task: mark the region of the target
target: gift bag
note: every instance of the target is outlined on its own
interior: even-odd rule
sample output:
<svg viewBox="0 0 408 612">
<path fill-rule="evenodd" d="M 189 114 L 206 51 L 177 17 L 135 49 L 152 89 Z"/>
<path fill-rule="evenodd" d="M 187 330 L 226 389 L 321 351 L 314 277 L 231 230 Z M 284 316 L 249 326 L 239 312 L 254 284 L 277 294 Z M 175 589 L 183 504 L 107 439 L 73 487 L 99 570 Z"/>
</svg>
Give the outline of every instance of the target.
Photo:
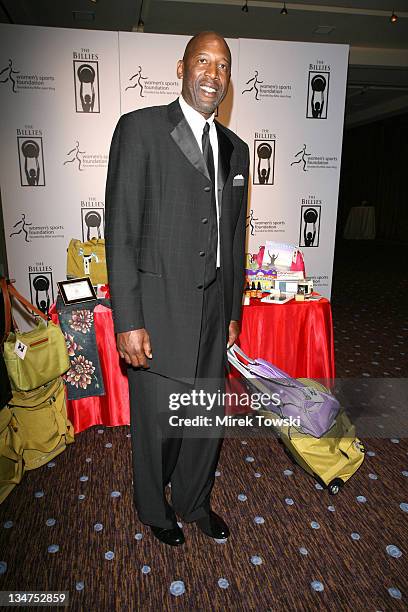
<svg viewBox="0 0 408 612">
<path fill-rule="evenodd" d="M 290 270 L 293 271 L 299 271 L 303 272 L 305 277 L 305 266 L 303 254 L 299 249 L 295 249 L 293 255 Z"/>
<path fill-rule="evenodd" d="M 24 470 L 31 470 L 43 465 L 65 450 L 67 444 L 74 442 L 74 427 L 67 417 L 65 389 L 63 379 L 59 377 L 49 383 L 31 391 L 14 391 L 13 396 L 8 406 L 14 419 L 14 424 L 21 440 L 22 454 L 24 465 Z"/>
<path fill-rule="evenodd" d="M 23 475 L 23 459 L 22 452 L 23 452 L 21 439 L 18 432 L 17 424 L 8 406 L 6 406 L 0 412 L 0 503 L 2 503 L 16 485 L 20 483 Z"/>
<path fill-rule="evenodd" d="M 305 270 L 304 259 L 302 251 L 296 246 L 288 244 L 269 241 L 266 242 L 262 265 L 265 266 L 265 265 L 273 267 L 278 270 L 287 271 L 302 271 L 305 275 Z"/>
<path fill-rule="evenodd" d="M 47 319 L 45 315 L 22 296 L 6 279 L 2 278 L 0 283 L 5 305 L 5 328 L 4 359 L 13 390 L 27 391 L 37 388 L 59 377 L 69 369 L 70 365 L 67 347 L 64 336 L 59 327 Z M 12 303 L 10 298 L 14 298 L 23 305 L 30 314 L 35 313 L 40 318 L 36 320 L 36 326 L 28 332 L 20 332 L 12 316 Z M 9 331 L 12 325 L 15 331 Z"/>
<path fill-rule="evenodd" d="M 107 273 L 105 249 L 105 240 L 94 238 L 86 242 L 82 242 L 76 239 L 71 239 L 68 249 L 67 256 L 67 279 L 75 278 L 90 277 L 92 285 L 107 284 Z"/>
<path fill-rule="evenodd" d="M 0 410 L 5 406 L 11 397 L 11 387 L 10 382 L 3 355 L 0 348 Z"/>
</svg>

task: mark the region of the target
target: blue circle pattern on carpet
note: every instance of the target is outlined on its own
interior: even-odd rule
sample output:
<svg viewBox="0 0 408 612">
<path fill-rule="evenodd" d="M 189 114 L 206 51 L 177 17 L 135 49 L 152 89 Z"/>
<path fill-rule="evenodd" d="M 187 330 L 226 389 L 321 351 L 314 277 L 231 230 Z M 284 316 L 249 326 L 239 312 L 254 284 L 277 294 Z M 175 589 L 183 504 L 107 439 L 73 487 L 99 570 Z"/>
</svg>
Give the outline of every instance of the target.
<svg viewBox="0 0 408 612">
<path fill-rule="evenodd" d="M 183 580 L 173 580 L 168 588 L 171 595 L 178 597 L 186 594 L 187 588 Z M 404 552 L 394 543 L 388 543 L 385 548 L 385 554 L 390 558 L 397 560 L 404 556 Z M 384 585 L 390 597 L 395 600 L 403 599 L 404 595 L 397 585 Z M 322 580 L 310 579 L 310 588 L 318 594 L 328 590 Z M 264 565 L 264 558 L 259 554 L 253 554 L 248 557 L 250 562 L 255 567 Z M 252 517 L 252 522 L 260 529 L 265 529 L 265 518 L 259 514 Z M 217 583 L 219 588 L 225 590 L 230 589 L 230 577 L 222 576 Z M 292 469 L 287 468 L 282 471 L 284 477 L 290 479 L 302 470 L 297 466 Z M 370 498 L 363 495 L 357 495 L 354 499 L 361 505 L 369 505 Z M 54 542 L 47 547 L 48 553 L 53 554 L 59 553 L 60 545 Z M 297 505 L 292 497 L 286 497 L 282 499 L 289 511 L 289 507 Z M 86 587 L 85 580 L 75 582 L 75 591 L 83 591 Z M 298 553 L 304 558 L 308 557 L 310 551 L 304 546 L 299 546 Z M 122 496 L 120 491 L 114 490 L 109 493 L 113 503 Z M 139 569 L 144 576 L 152 572 L 151 565 L 145 564 Z M 349 537 L 357 543 L 362 539 L 361 534 L 353 530 Z M 113 561 L 115 557 L 115 551 L 109 550 L 104 553 L 106 561 Z M 0 565 L 0 574 L 5 574 L 8 570 L 7 560 L 1 560 Z M 14 520 L 8 519 L 3 524 L 3 528 L 7 530 L 14 529 Z M 367 472 L 366 477 L 374 483 L 379 480 L 379 476 L 373 472 Z M 312 520 L 308 523 L 313 530 L 321 530 L 321 525 L 317 520 Z M 249 499 L 246 494 L 242 492 L 236 495 L 237 502 L 245 502 Z M 256 457 L 249 455 L 243 458 L 246 465 L 256 463 Z M 102 523 L 97 522 L 92 526 L 95 532 L 104 532 L 104 527 Z M 36 500 L 41 500 L 45 495 L 44 490 L 38 490 L 33 493 Z M 400 502 L 399 507 L 403 513 L 408 513 L 408 502 Z M 55 526 L 57 522 L 55 518 L 47 518 L 46 525 L 51 528 Z M 144 533 L 138 532 L 134 534 L 135 541 L 141 541 L 144 537 Z M 87 483 L 90 479 L 86 474 L 79 477 L 81 483 Z M 365 456 L 371 459 L 377 456 L 376 452 L 368 451 Z M 331 513 L 336 513 L 335 505 L 327 505 L 327 510 Z M 315 483 L 315 489 L 320 492 L 325 490 L 319 483 Z M 228 544 L 228 539 L 214 540 L 218 544 Z M 84 500 L 86 496 L 83 492 L 77 496 L 79 500 Z M 399 440 L 391 439 L 391 444 L 399 444 Z M 406 478 L 408 471 L 404 470 L 400 473 Z M 221 478 L 222 472 L 217 469 L 216 475 Z M 255 477 L 260 477 L 262 473 L 254 472 Z M 308 483 L 312 487 L 313 480 L 309 478 Z M 242 441 L 243 446 L 247 446 L 248 442 Z M 105 448 L 111 448 L 112 445 L 106 444 Z M 52 462 L 52 467 L 56 466 L 56 462 Z M 177 524 L 182 528 L 182 522 Z M 86 461 L 90 463 L 90 457 Z M 258 502 L 262 501 L 261 497 Z"/>
</svg>

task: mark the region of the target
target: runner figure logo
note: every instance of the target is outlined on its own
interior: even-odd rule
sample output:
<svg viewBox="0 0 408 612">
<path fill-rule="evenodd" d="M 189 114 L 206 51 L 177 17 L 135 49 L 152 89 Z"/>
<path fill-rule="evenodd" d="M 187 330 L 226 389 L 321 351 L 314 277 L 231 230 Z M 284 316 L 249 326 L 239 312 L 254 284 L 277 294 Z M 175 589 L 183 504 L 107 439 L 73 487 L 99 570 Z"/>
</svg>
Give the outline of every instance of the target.
<svg viewBox="0 0 408 612">
<path fill-rule="evenodd" d="M 76 113 L 100 113 L 99 75 L 98 61 L 88 61 L 87 63 L 77 60 L 73 60 Z"/>
<path fill-rule="evenodd" d="M 251 87 L 242 91 L 242 94 L 247 93 L 254 91 L 255 98 L 258 102 L 259 100 L 259 90 L 258 85 L 263 83 L 263 81 L 258 80 L 259 73 L 258 70 L 255 70 L 255 76 L 247 81 L 245 85 L 250 85 L 248 84 L 252 83 Z"/>
<path fill-rule="evenodd" d="M 306 144 L 304 144 L 302 149 L 295 154 L 294 157 L 298 158 L 297 160 L 292 162 L 291 166 L 302 163 L 303 165 L 303 171 L 307 172 L 307 158 L 312 154 L 306 152 Z"/>
<path fill-rule="evenodd" d="M 255 225 L 254 222 L 259 220 L 257 219 L 259 218 L 254 218 L 253 213 L 254 215 L 254 212 L 252 208 L 250 211 L 250 216 L 249 214 L 246 218 L 246 228 L 250 227 L 250 235 L 253 236 L 254 234 L 255 229 Z"/>
<path fill-rule="evenodd" d="M 82 168 L 83 160 L 82 156 L 86 152 L 79 149 L 79 141 L 76 141 L 76 146 L 67 153 L 67 156 L 71 156 L 72 158 L 67 160 L 63 162 L 63 166 L 69 163 L 74 163 L 76 160 L 78 163 L 78 168 L 79 172 L 85 170 Z"/>
<path fill-rule="evenodd" d="M 10 234 L 9 238 L 10 237 L 21 234 L 23 233 L 25 236 L 24 240 L 27 242 L 31 242 L 28 238 L 28 232 L 26 228 L 27 226 L 31 226 L 32 225 L 31 221 L 30 223 L 26 222 L 24 213 L 22 213 L 22 219 L 13 225 L 13 229 L 16 228 L 16 230 Z"/>
<path fill-rule="evenodd" d="M 11 86 L 13 92 L 16 93 L 16 83 L 15 79 L 13 75 L 18 74 L 19 74 L 20 71 L 13 70 L 13 65 L 12 67 L 13 62 L 10 58 L 9 61 L 8 66 L 7 66 L 0 71 L 0 83 L 5 83 L 10 82 Z"/>
<path fill-rule="evenodd" d="M 43 142 L 42 137 L 38 136 L 27 139 L 25 136 L 17 136 L 19 158 L 21 186 L 45 186 L 44 156 L 43 155 Z"/>
<path fill-rule="evenodd" d="M 142 76 L 142 68 L 139 64 L 138 69 L 138 70 L 134 75 L 129 78 L 129 82 L 130 81 L 134 80 L 134 83 L 132 85 L 128 85 L 125 89 L 126 92 L 129 89 L 134 89 L 137 87 L 141 88 L 140 89 L 139 93 L 140 97 L 145 97 L 143 94 L 144 87 L 143 80 L 147 80 L 149 78 L 147 77 Z"/>
</svg>

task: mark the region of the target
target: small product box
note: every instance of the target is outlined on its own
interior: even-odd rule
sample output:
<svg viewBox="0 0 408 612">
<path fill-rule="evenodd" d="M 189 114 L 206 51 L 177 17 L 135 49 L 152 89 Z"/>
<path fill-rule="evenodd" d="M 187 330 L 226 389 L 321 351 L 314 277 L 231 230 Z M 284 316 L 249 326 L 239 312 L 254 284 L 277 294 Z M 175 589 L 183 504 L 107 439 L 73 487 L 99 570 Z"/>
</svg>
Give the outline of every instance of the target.
<svg viewBox="0 0 408 612">
<path fill-rule="evenodd" d="M 311 278 L 306 278 L 303 280 L 298 282 L 298 292 L 302 291 L 303 294 L 307 297 L 313 294 L 313 279 Z"/>
<path fill-rule="evenodd" d="M 275 280 L 274 282 L 274 286 L 275 290 L 277 290 L 283 293 L 287 293 L 296 294 L 298 291 L 298 280 Z"/>
</svg>

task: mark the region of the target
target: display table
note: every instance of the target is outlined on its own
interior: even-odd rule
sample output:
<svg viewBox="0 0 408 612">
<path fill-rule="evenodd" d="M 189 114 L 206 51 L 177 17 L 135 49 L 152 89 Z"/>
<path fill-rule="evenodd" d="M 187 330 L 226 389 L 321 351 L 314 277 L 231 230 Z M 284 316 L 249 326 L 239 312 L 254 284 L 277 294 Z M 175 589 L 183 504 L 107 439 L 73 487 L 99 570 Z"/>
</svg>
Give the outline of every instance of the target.
<svg viewBox="0 0 408 612">
<path fill-rule="evenodd" d="M 273 363 L 293 377 L 305 377 L 318 379 L 329 387 L 335 375 L 333 333 L 331 309 L 329 300 L 323 298 L 317 302 L 298 302 L 292 301 L 282 305 L 265 304 L 257 300 L 251 300 L 250 306 L 243 307 L 242 328 L 238 344 L 247 355 L 253 358 L 260 357 Z M 99 356 L 105 389 L 105 395 L 88 397 L 77 400 L 67 400 L 67 412 L 76 433 L 95 425 L 117 426 L 130 424 L 129 397 L 125 363 L 119 357 L 116 346 L 111 309 L 100 304 L 94 308 L 94 325 Z M 229 384 L 229 391 L 240 392 L 239 380 L 231 381 L 234 376 L 233 372 Z M 226 414 L 243 411 L 232 404 L 226 407 Z M 53 322 L 58 323 L 57 312 L 54 304 L 50 311 Z"/>
<path fill-rule="evenodd" d="M 318 379 L 325 384 L 330 384 L 330 380 L 335 378 L 334 346 L 332 316 L 330 303 L 325 297 L 317 301 L 297 302 L 293 300 L 282 305 L 263 303 L 259 300 L 251 299 L 251 305 L 243 307 L 241 331 L 238 344 L 247 355 L 252 358 L 259 357 L 271 362 L 291 376 L 297 378 L 304 377 Z"/>
<path fill-rule="evenodd" d="M 112 310 L 100 304 L 94 308 L 94 325 L 99 357 L 105 388 L 105 395 L 88 397 L 77 400 L 67 400 L 67 407 L 68 417 L 73 424 L 76 434 L 92 426 L 97 425 L 113 426 L 128 425 L 130 421 L 129 394 L 125 363 L 120 358 L 116 348 L 116 343 L 113 326 Z M 58 317 L 54 304 L 49 311 L 54 323 L 58 323 Z"/>
<path fill-rule="evenodd" d="M 343 237 L 346 239 L 375 239 L 376 234 L 375 217 L 375 208 L 372 206 L 355 206 L 357 207 L 352 207 L 349 213 L 345 227 Z"/>
</svg>

